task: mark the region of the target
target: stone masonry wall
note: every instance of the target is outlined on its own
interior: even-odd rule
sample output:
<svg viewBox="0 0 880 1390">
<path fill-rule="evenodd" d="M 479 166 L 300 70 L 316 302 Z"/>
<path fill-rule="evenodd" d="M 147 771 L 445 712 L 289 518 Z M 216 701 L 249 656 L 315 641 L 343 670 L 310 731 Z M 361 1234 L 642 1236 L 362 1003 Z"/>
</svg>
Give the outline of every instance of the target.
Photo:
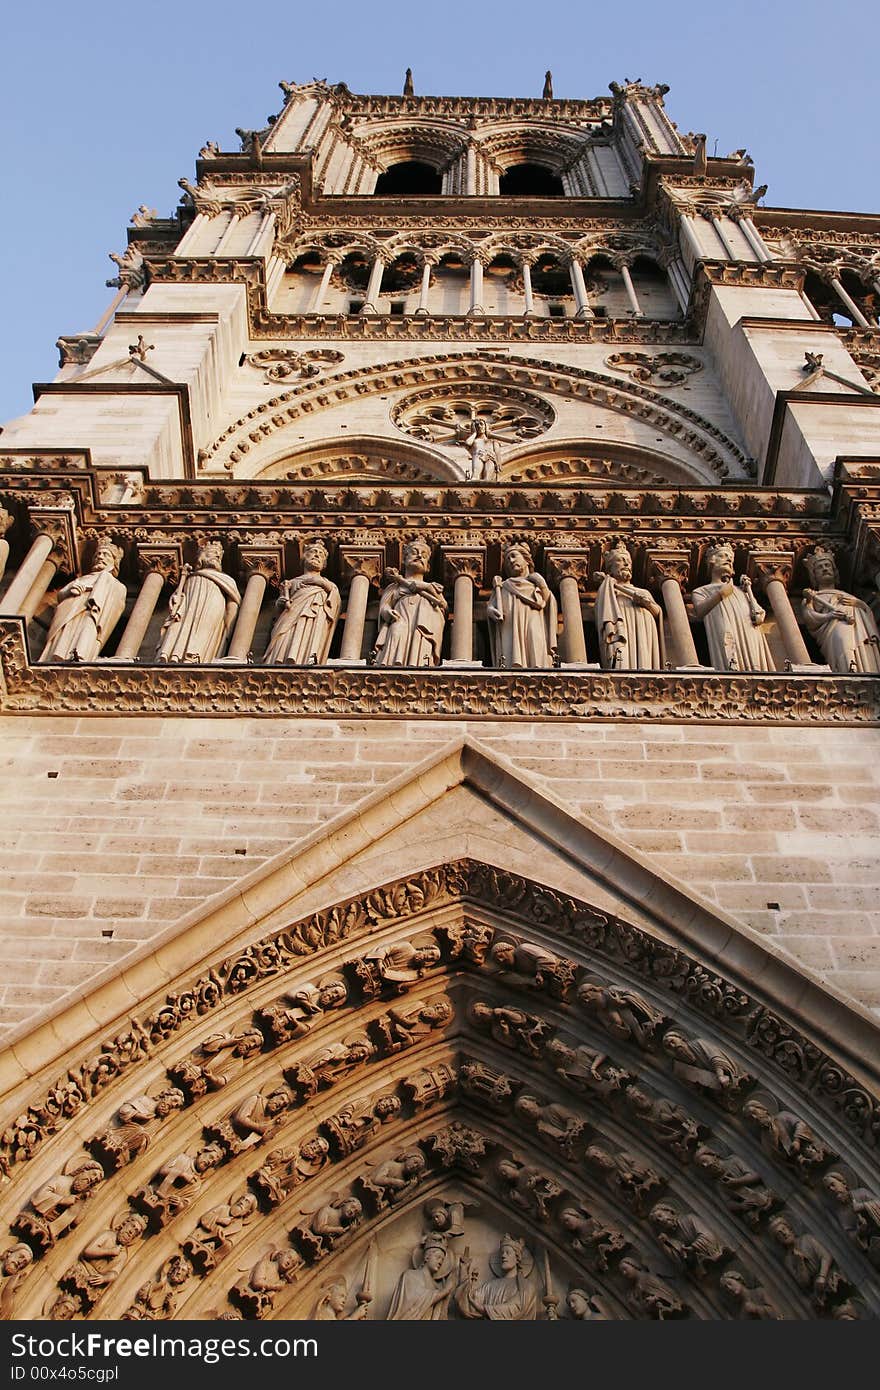
<svg viewBox="0 0 880 1390">
<path fill-rule="evenodd" d="M 787 951 L 840 991 L 880 1014 L 880 731 L 873 729 L 783 728 L 632 723 L 506 723 L 453 721 L 62 717 L 0 719 L 3 884 L 0 888 L 0 1027 L 5 1033 L 25 1022 L 246 873 L 466 732 L 549 789 L 575 813 L 591 817 L 649 860 Z"/>
</svg>

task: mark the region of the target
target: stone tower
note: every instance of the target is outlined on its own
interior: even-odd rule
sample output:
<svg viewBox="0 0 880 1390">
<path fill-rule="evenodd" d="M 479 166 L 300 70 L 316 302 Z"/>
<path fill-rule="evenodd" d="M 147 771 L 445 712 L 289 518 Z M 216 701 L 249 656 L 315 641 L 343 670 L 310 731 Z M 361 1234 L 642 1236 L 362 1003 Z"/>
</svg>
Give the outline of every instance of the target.
<svg viewBox="0 0 880 1390">
<path fill-rule="evenodd" d="M 880 219 L 764 207 L 745 150 L 717 159 L 666 115 L 663 88 L 628 82 L 594 101 L 554 99 L 550 73 L 540 100 L 417 96 L 358 96 L 342 84 L 283 84 L 283 110 L 232 153 L 206 143 L 172 217 L 136 212 L 98 328 L 59 338 L 60 372 L 0 440 L 0 682 L 6 799 L 2 928 L 2 1316 L 6 1318 L 861 1318 L 880 1314 L 880 1010 L 877 573 L 880 569 Z"/>
</svg>

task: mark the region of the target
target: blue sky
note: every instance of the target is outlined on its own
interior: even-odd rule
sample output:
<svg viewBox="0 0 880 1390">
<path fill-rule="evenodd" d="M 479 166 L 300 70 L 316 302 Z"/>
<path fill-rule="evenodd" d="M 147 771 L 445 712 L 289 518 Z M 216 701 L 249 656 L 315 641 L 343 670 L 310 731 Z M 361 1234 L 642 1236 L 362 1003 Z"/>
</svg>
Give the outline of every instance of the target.
<svg viewBox="0 0 880 1390">
<path fill-rule="evenodd" d="M 4 19 L 0 82 L 0 129 L 6 197 L 0 224 L 0 291 L 5 329 L 0 336 L 0 422 L 30 407 L 32 381 L 52 379 L 57 365 L 56 336 L 91 328 L 112 296 L 103 283 L 115 270 L 106 253 L 123 250 L 128 219 L 140 202 L 169 214 L 180 196 L 177 178 L 192 175 L 197 150 L 207 138 L 236 149 L 235 127 L 259 127 L 280 105 L 279 79 L 344 81 L 357 92 L 400 92 L 406 66 L 413 67 L 417 93 L 540 95 L 545 68 L 552 68 L 556 96 L 593 97 L 627 77 L 670 84 L 666 107 L 683 130 L 707 131 L 709 153 L 747 146 L 756 163 L 756 183 L 769 183 L 766 204 L 880 212 L 875 96 L 880 45 L 880 8 L 873 1 L 743 0 L 737 5 L 631 0 L 601 7 L 567 0 L 544 0 L 529 6 L 498 0 L 442 0 L 435 10 L 399 0 L 245 6 L 225 0 L 157 0 L 135 7 L 100 0 L 17 5 Z"/>
</svg>

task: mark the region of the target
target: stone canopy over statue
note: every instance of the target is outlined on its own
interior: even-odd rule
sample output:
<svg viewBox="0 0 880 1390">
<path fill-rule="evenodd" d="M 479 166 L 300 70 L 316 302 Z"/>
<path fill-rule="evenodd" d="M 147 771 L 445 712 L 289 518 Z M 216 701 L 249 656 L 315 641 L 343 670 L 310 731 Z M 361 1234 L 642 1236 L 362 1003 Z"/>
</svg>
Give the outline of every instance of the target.
<svg viewBox="0 0 880 1390">
<path fill-rule="evenodd" d="M 441 584 L 425 580 L 431 558 L 431 549 L 423 539 L 417 539 L 405 545 L 403 555 L 403 574 L 392 568 L 386 572 L 391 581 L 382 593 L 379 608 L 379 629 L 373 653 L 373 663 L 378 666 L 425 667 L 439 664 L 447 607 Z"/>
<path fill-rule="evenodd" d="M 774 668 L 766 640 L 760 629 L 766 615 L 754 597 L 748 575 L 741 576 L 738 587 L 734 582 L 734 555 L 732 546 L 726 542 L 711 545 L 706 555 L 710 582 L 694 590 L 691 596 L 695 616 L 704 622 L 711 664 L 717 670 L 723 672 L 751 671 L 771 672 Z"/>
<path fill-rule="evenodd" d="M 207 543 L 200 548 L 195 569 L 188 565 L 183 566 L 180 581 L 169 603 L 169 612 L 161 632 L 157 655 L 159 662 L 210 662 L 224 653 L 241 597 L 234 580 L 221 570 L 223 552 L 220 543 Z"/>
<path fill-rule="evenodd" d="M 329 555 L 322 542 L 316 540 L 303 548 L 303 574 L 282 584 L 277 606 L 281 612 L 274 625 L 264 657 L 265 664 L 319 665 L 326 661 L 341 606 L 339 588 L 323 575 Z"/>
<path fill-rule="evenodd" d="M 662 611 L 648 590 L 632 585 L 632 561 L 629 550 L 619 541 L 606 555 L 604 573 L 594 576 L 599 583 L 595 607 L 595 618 L 599 639 L 600 665 L 607 670 L 659 670 L 663 665 L 661 646 L 662 632 Z"/>
<path fill-rule="evenodd" d="M 816 640 L 832 671 L 839 674 L 880 673 L 880 632 L 870 606 L 865 602 L 839 588 L 839 579 L 833 553 L 824 547 L 819 547 L 803 561 L 813 587 L 804 589 L 802 611 L 804 625 Z"/>
<path fill-rule="evenodd" d="M 506 669 L 545 669 L 553 666 L 557 645 L 558 611 L 556 601 L 543 577 L 532 570 L 532 559 L 528 547 L 520 542 L 504 547 L 504 578 L 495 575 L 492 594 L 487 605 L 492 662 L 495 667 Z"/>
<path fill-rule="evenodd" d="M 97 658 L 123 613 L 126 601 L 126 588 L 116 577 L 123 554 L 123 550 L 106 539 L 99 543 L 90 572 L 72 580 L 61 589 L 40 661 L 90 661 Z"/>
</svg>

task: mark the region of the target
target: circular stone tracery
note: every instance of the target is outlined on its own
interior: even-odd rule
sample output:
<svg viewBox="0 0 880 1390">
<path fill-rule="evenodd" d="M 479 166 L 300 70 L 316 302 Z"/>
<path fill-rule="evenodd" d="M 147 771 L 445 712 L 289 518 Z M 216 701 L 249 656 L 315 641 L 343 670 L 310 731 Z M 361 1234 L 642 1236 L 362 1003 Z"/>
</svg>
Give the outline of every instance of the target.
<svg viewBox="0 0 880 1390">
<path fill-rule="evenodd" d="M 550 405 L 539 397 L 514 388 L 495 390 L 483 388 L 472 392 L 456 386 L 426 390 L 409 396 L 391 410 L 392 421 L 398 429 L 414 438 L 438 444 L 463 444 L 480 421 L 484 422 L 491 437 L 510 444 L 535 438 L 545 433 L 555 422 L 555 413 Z"/>
</svg>

